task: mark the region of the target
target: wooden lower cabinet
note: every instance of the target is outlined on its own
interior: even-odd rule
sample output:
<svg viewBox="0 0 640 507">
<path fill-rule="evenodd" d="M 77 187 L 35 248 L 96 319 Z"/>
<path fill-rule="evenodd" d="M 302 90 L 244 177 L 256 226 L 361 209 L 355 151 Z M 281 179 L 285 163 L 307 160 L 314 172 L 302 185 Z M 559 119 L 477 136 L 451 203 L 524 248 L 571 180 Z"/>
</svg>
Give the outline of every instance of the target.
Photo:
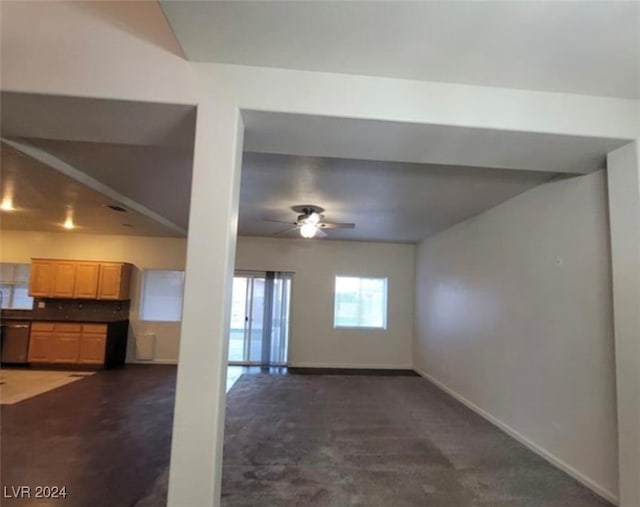
<svg viewBox="0 0 640 507">
<path fill-rule="evenodd" d="M 52 339 L 53 325 L 51 331 L 45 331 L 34 329 L 35 322 L 31 330 L 29 347 L 28 360 L 35 363 L 47 363 L 52 362 L 53 354 L 53 341 Z"/>
<path fill-rule="evenodd" d="M 59 330 L 55 330 L 53 340 L 53 362 L 62 363 L 74 363 L 78 361 L 81 335 L 79 329 L 75 332 Z"/>
<path fill-rule="evenodd" d="M 107 325 L 101 324 L 83 324 L 82 335 L 80 343 L 80 350 L 78 362 L 84 364 L 103 364 L 105 361 L 105 355 L 107 332 Z"/>
<path fill-rule="evenodd" d="M 54 363 L 67 364 L 117 366 L 124 364 L 128 325 L 128 321 L 120 321 L 107 324 L 85 323 L 51 322 L 32 322 L 31 329 L 28 360 L 33 363 Z"/>
</svg>

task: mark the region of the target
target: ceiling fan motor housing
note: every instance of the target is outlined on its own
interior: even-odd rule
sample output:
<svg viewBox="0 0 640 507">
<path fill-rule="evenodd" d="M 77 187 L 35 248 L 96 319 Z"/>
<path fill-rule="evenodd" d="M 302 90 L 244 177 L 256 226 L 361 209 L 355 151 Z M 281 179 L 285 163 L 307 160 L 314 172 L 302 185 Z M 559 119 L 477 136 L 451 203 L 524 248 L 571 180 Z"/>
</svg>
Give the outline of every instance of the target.
<svg viewBox="0 0 640 507">
<path fill-rule="evenodd" d="M 301 205 L 292 206 L 292 211 L 302 214 L 303 217 L 311 215 L 313 213 L 321 214 L 325 211 L 322 207 L 314 205 L 309 204 Z"/>
<path fill-rule="evenodd" d="M 314 212 L 312 212 L 308 214 L 302 214 L 298 215 L 297 219 L 297 223 L 303 223 L 307 221 L 312 214 Z M 318 215 L 320 219 L 324 218 L 324 216 L 322 215 Z"/>
</svg>

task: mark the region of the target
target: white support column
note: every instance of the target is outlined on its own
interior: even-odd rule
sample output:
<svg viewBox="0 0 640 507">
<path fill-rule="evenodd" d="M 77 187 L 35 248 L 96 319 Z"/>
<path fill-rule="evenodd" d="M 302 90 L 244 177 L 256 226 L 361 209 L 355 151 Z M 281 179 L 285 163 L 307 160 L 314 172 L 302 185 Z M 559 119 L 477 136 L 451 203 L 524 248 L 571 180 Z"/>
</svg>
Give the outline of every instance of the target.
<svg viewBox="0 0 640 507">
<path fill-rule="evenodd" d="M 640 164 L 637 141 L 626 145 L 607 155 L 612 261 L 617 397 L 619 464 L 619 498 L 621 507 L 640 507 Z"/>
<path fill-rule="evenodd" d="M 231 289 L 235 259 L 237 220 L 243 137 L 243 125 L 238 107 L 206 101 L 198 106 L 195 143 L 183 310 L 169 481 L 168 507 L 214 507 L 219 505 L 224 424 L 225 392 Z"/>
</svg>

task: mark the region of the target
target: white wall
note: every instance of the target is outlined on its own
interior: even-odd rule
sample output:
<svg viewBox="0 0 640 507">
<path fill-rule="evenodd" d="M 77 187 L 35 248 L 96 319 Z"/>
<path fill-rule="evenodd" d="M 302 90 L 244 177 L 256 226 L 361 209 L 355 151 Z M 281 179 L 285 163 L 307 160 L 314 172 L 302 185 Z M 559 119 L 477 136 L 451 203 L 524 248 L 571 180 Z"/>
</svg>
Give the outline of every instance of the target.
<svg viewBox="0 0 640 507">
<path fill-rule="evenodd" d="M 469 403 L 552 460 L 612 500 L 618 493 L 614 351 L 611 294 L 611 275 L 605 176 L 602 171 L 590 175 L 553 181 L 536 188 L 420 243 L 417 253 L 415 367 Z"/>
<path fill-rule="evenodd" d="M 141 269 L 174 269 L 183 270 L 185 266 L 186 240 L 179 238 L 167 238 L 70 233 L 55 233 L 3 230 L 1 236 L 0 262 L 11 262 L 29 263 L 32 257 L 130 262 L 134 265 L 131 290 L 130 330 L 128 344 L 127 361 L 133 361 L 135 357 L 135 337 L 140 334 L 149 333 L 156 333 L 155 356 L 154 362 L 176 362 L 178 357 L 180 322 L 146 322 L 139 319 L 141 279 Z"/>
<path fill-rule="evenodd" d="M 640 505 L 640 416 L 640 224 L 640 159 L 637 142 L 609 153 L 607 159 L 607 169 L 610 209 L 612 265 L 614 296 L 613 300 L 615 337 L 618 414 L 618 432 L 620 475 L 620 500 L 622 507 Z"/>
<path fill-rule="evenodd" d="M 290 361 L 292 365 L 309 366 L 411 368 L 411 344 L 413 335 L 414 281 L 414 245 L 401 244 L 329 241 L 312 241 L 240 237 L 238 242 L 236 268 L 241 269 L 294 271 L 291 331 Z M 131 262 L 135 267 L 132 282 L 128 362 L 135 359 L 133 347 L 136 335 L 152 332 L 156 334 L 155 362 L 177 362 L 181 323 L 146 322 L 139 320 L 141 269 L 185 269 L 185 239 L 128 236 L 55 233 L 2 230 L 0 261 L 29 263 L 32 257 L 42 257 Z M 389 303 L 388 330 L 382 331 L 333 330 L 333 282 L 335 274 L 349 274 L 367 276 L 387 276 L 389 280 Z"/>
<path fill-rule="evenodd" d="M 289 361 L 292 366 L 388 368 L 408 368 L 412 367 L 411 348 L 413 333 L 414 283 L 414 245 L 402 244 L 294 239 L 277 239 L 240 237 L 237 246 L 236 268 L 248 270 L 270 270 L 294 272 L 292 292 L 290 354 Z M 336 275 L 388 277 L 388 330 L 333 329 L 334 280 Z"/>
</svg>

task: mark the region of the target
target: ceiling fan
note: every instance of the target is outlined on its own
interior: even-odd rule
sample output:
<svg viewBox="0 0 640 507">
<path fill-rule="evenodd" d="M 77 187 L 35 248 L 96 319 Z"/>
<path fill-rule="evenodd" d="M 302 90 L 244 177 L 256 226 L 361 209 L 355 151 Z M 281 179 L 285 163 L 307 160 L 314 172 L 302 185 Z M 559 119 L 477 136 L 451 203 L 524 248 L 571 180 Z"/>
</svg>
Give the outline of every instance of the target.
<svg viewBox="0 0 640 507">
<path fill-rule="evenodd" d="M 293 227 L 275 234 L 284 234 L 298 230 L 303 238 L 326 237 L 327 235 L 323 230 L 330 229 L 351 229 L 355 228 L 355 224 L 351 223 L 337 223 L 325 221 L 323 213 L 325 210 L 317 205 L 295 205 L 291 209 L 298 214 L 296 220 L 292 222 L 268 219 L 264 219 L 265 221 L 289 224 L 294 226 Z"/>
</svg>

